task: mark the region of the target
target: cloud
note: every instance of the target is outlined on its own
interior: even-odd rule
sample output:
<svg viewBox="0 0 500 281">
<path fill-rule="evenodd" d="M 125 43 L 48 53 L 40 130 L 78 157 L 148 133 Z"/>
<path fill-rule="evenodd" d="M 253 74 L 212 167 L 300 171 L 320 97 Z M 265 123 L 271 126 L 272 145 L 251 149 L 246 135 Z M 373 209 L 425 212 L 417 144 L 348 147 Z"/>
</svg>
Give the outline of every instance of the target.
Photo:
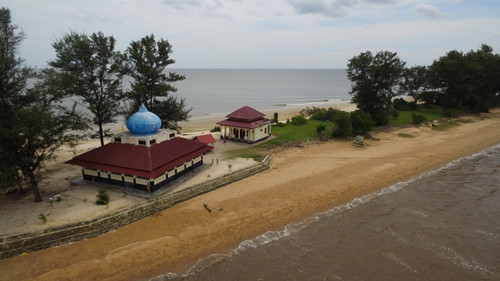
<svg viewBox="0 0 500 281">
<path fill-rule="evenodd" d="M 289 0 L 289 2 L 295 9 L 299 14 L 320 14 L 329 17 L 338 17 L 347 15 L 347 11 L 349 8 L 361 5 L 381 5 L 392 4 L 397 2 L 397 0 Z"/>
<path fill-rule="evenodd" d="M 431 5 L 423 4 L 419 4 L 413 8 L 413 12 L 422 17 L 435 20 L 438 19 L 442 18 L 442 14 L 440 10 L 438 8 Z"/>
</svg>

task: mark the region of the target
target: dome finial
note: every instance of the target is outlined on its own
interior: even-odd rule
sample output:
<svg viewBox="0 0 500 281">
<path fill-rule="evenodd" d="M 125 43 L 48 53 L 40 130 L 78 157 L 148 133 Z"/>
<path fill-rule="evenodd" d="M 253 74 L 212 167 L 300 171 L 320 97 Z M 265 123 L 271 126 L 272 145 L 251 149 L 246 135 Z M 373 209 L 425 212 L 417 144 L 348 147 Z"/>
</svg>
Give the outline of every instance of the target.
<svg viewBox="0 0 500 281">
<path fill-rule="evenodd" d="M 147 135 L 156 133 L 161 127 L 161 119 L 157 115 L 153 113 L 148 111 L 144 104 L 141 104 L 139 108 L 138 112 L 134 113 L 127 121 L 127 127 L 132 134 L 141 135 Z"/>
</svg>

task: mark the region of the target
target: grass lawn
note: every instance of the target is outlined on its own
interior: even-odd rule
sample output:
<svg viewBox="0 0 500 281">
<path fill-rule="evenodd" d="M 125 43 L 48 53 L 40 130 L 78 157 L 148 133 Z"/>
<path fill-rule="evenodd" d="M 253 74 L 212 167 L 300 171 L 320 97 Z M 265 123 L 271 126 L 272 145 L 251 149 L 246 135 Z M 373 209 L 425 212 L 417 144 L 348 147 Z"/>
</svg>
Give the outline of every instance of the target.
<svg viewBox="0 0 500 281">
<path fill-rule="evenodd" d="M 307 124 L 298 126 L 297 125 L 287 124 L 283 127 L 275 126 L 272 127 L 272 134 L 275 138 L 257 145 L 244 149 L 236 150 L 229 152 L 229 157 L 232 158 L 240 157 L 245 158 L 252 158 L 260 161 L 265 155 L 260 154 L 263 150 L 288 143 L 295 143 L 316 140 L 317 138 L 316 128 L 319 124 L 323 124 L 327 127 L 323 133 L 326 135 L 331 134 L 334 124 L 331 122 L 312 120 L 308 120 Z"/>
<path fill-rule="evenodd" d="M 390 119 L 389 124 L 393 126 L 399 126 L 406 125 L 414 123 L 413 122 L 412 114 L 414 113 L 423 115 L 427 121 L 448 117 L 451 112 L 451 116 L 459 114 L 464 112 L 456 110 L 452 110 L 448 111 L 448 116 L 446 113 L 441 107 L 437 106 L 433 106 L 429 107 L 420 107 L 416 110 L 408 111 L 399 111 L 399 117 L 395 120 Z"/>
</svg>

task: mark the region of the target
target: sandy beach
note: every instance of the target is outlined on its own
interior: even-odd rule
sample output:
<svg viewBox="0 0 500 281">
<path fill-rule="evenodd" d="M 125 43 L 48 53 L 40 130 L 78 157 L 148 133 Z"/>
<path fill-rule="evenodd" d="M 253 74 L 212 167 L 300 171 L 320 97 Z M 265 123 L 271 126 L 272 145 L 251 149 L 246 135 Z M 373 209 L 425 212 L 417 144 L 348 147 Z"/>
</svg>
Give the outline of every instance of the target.
<svg viewBox="0 0 500 281">
<path fill-rule="evenodd" d="M 362 148 L 354 146 L 348 141 L 332 141 L 284 151 L 273 154 L 273 163 L 270 170 L 177 205 L 171 208 L 96 238 L 30 253 L 0 261 L 0 280 L 145 280 L 169 272 L 182 273 L 202 258 L 215 253 L 227 253 L 246 239 L 251 239 L 269 230 L 278 230 L 290 223 L 295 222 L 372 192 L 437 168 L 453 160 L 476 152 L 500 142 L 500 108 L 479 117 L 463 117 L 471 121 L 441 132 L 427 127 L 410 127 L 389 132 L 379 132 Z M 183 131 L 200 131 L 212 129 L 218 119 L 184 123 Z M 70 189 L 68 181 L 79 176 L 78 169 L 60 168 L 64 181 L 59 183 L 62 191 Z M 128 195 L 122 197 L 121 205 L 112 208 L 116 208 L 142 200 Z M 279 119 L 284 120 L 296 114 L 301 109 L 280 112 Z M 108 212 L 113 210 L 95 209 L 87 203 L 90 211 L 82 216 L 95 215 L 97 211 Z M 72 155 L 73 151 L 69 150 L 61 154 L 59 163 Z M 214 212 L 208 213 L 202 204 L 207 204 Z M 353 109 L 353 105 L 345 105 L 345 110 Z M 17 231 L 31 228 L 28 224 Z M 52 169 L 57 170 L 59 166 L 53 163 Z M 266 112 L 269 119 L 273 113 Z"/>
</svg>

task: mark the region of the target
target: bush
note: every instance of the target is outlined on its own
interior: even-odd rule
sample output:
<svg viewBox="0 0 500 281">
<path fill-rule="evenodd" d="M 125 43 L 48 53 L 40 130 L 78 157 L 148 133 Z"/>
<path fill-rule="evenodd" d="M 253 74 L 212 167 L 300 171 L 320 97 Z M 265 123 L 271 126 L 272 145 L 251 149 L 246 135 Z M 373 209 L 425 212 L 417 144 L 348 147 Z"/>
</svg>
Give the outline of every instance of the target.
<svg viewBox="0 0 500 281">
<path fill-rule="evenodd" d="M 418 105 L 414 102 L 408 102 L 402 98 L 398 98 L 394 100 L 393 101 L 393 107 L 398 110 L 403 111 L 408 111 L 417 109 Z"/>
<path fill-rule="evenodd" d="M 292 117 L 291 122 L 292 125 L 303 125 L 307 124 L 307 119 L 302 115 L 297 115 L 299 116 Z"/>
<path fill-rule="evenodd" d="M 422 114 L 413 113 L 412 116 L 413 124 L 417 125 L 421 124 L 426 121 L 426 120 L 425 116 L 421 115 Z"/>
<path fill-rule="evenodd" d="M 338 111 L 333 121 L 335 122 L 337 126 L 333 132 L 333 137 L 338 138 L 343 138 L 352 136 L 353 129 L 352 126 L 351 118 L 349 113 L 341 111 Z"/>
<path fill-rule="evenodd" d="M 273 119 L 274 123 L 278 123 L 278 112 L 274 112 Z"/>
<path fill-rule="evenodd" d="M 97 205 L 108 205 L 109 203 L 109 196 L 106 191 L 106 190 L 101 189 L 96 196 L 99 199 L 96 202 Z"/>
<path fill-rule="evenodd" d="M 221 128 L 217 126 L 215 127 L 214 128 L 209 131 L 211 132 L 220 132 L 221 130 Z"/>
<path fill-rule="evenodd" d="M 352 112 L 350 117 L 352 125 L 353 133 L 357 135 L 362 135 L 366 134 L 372 130 L 372 129 L 375 125 L 375 123 L 370 114 L 365 112 L 361 110 L 357 110 L 353 112 Z"/>
</svg>

